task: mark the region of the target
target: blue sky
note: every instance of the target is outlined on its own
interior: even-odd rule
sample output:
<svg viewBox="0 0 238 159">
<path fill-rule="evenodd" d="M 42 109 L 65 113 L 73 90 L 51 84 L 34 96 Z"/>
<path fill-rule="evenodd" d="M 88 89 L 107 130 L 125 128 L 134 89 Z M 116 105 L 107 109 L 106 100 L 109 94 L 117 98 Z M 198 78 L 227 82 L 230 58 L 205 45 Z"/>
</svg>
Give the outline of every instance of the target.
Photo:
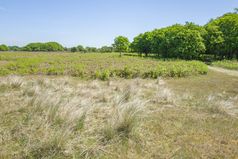
<svg viewBox="0 0 238 159">
<path fill-rule="evenodd" d="M 187 21 L 191 21 L 201 25 L 207 23 L 211 18 L 215 18 L 238 7 L 238 0 L 151 0 L 0 0 L 0 43 L 4 43 L 8 45 L 17 45 L 22 46 L 30 42 L 38 42 L 55 41 L 59 42 L 65 46 L 69 47 L 81 44 L 85 46 L 94 46 L 99 47 L 105 45 L 110 45 L 113 41 L 114 37 L 121 35 L 127 36 L 131 40 L 140 33 L 162 27 L 171 25 L 177 23 L 183 23 Z"/>
</svg>

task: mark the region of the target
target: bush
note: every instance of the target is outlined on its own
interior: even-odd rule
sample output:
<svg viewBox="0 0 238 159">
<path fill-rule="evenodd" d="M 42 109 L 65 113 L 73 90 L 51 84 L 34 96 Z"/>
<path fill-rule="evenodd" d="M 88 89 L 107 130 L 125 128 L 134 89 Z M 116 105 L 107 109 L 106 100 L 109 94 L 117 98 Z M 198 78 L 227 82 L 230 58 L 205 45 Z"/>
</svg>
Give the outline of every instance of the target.
<svg viewBox="0 0 238 159">
<path fill-rule="evenodd" d="M 95 76 L 96 78 L 106 81 L 104 80 L 108 80 L 110 78 L 110 74 L 111 74 L 109 70 L 104 70 L 102 71 L 96 71 Z"/>
</svg>

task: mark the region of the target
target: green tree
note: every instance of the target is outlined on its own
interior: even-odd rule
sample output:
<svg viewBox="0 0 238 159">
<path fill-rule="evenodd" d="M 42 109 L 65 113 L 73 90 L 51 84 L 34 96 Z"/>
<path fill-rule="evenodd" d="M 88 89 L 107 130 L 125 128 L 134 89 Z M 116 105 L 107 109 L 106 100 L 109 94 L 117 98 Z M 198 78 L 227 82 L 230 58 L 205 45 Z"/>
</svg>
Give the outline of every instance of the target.
<svg viewBox="0 0 238 159">
<path fill-rule="evenodd" d="M 99 49 L 100 51 L 100 52 L 104 53 L 108 53 L 113 52 L 113 47 L 111 46 L 104 46 Z"/>
<path fill-rule="evenodd" d="M 221 54 L 225 56 L 223 57 L 230 59 L 236 56 L 237 60 L 238 58 L 238 14 L 234 13 L 228 13 L 214 20 L 208 24 L 207 25 L 211 26 L 215 26 L 222 32 L 224 40 L 221 51 L 222 52 Z"/>
<path fill-rule="evenodd" d="M 120 57 L 122 54 L 122 52 L 128 52 L 130 44 L 130 43 L 127 37 L 121 36 L 119 36 L 115 38 L 114 41 L 113 47 L 114 47 L 116 52 L 120 52 Z"/>
<path fill-rule="evenodd" d="M 9 50 L 8 46 L 7 46 L 3 44 L 1 45 L 0 46 L 0 51 L 8 51 Z"/>
<path fill-rule="evenodd" d="M 77 52 L 78 51 L 77 47 L 72 47 L 71 50 L 71 52 Z"/>
<path fill-rule="evenodd" d="M 134 40 L 131 45 L 132 50 L 134 51 L 142 54 L 143 52 L 147 57 L 148 55 L 148 54 L 152 52 L 152 38 L 153 38 L 152 34 L 153 36 L 152 32 L 146 32 L 143 34 L 141 34 L 134 38 Z"/>
<path fill-rule="evenodd" d="M 60 44 L 56 42 L 49 42 L 44 44 L 43 43 L 43 48 L 44 46 L 45 50 L 50 51 L 54 51 L 52 52 L 57 51 L 64 51 L 64 47 Z"/>
<path fill-rule="evenodd" d="M 198 31 L 194 30 L 191 30 L 183 29 L 174 36 L 174 38 L 170 39 L 170 52 L 172 56 L 173 57 L 185 59 L 197 59 L 201 53 L 204 53 L 206 49 L 204 44 L 203 39 L 201 35 Z"/>
<path fill-rule="evenodd" d="M 160 52 L 163 58 L 171 58 L 175 57 L 175 53 L 170 50 L 175 50 L 174 48 L 178 46 L 178 44 L 174 45 L 176 46 L 171 45 L 171 44 L 173 40 L 177 33 L 178 34 L 184 28 L 183 26 L 179 24 L 175 24 L 175 25 L 168 27 L 160 29 L 155 32 L 157 32 L 157 36 L 154 36 L 154 41 L 155 45 L 153 45 L 153 49 L 151 50 L 157 50 L 157 52 Z M 156 46 L 157 45 L 159 46 Z"/>
<path fill-rule="evenodd" d="M 98 49 L 95 47 L 86 47 L 85 50 L 86 52 L 93 53 L 98 52 Z"/>
<path fill-rule="evenodd" d="M 194 30 L 198 31 L 203 38 L 207 36 L 207 30 L 202 26 L 196 24 L 192 22 L 185 22 L 187 23 L 183 26 L 186 28 L 190 30 Z"/>
<path fill-rule="evenodd" d="M 78 45 L 77 47 L 77 51 L 82 52 L 86 52 L 86 50 L 82 45 Z"/>
<path fill-rule="evenodd" d="M 207 51 L 206 50 L 207 54 L 211 54 L 215 55 L 215 59 L 218 56 L 222 57 L 224 56 L 221 51 L 224 44 L 224 42 L 223 33 L 221 32 L 219 27 L 214 25 L 206 25 L 205 27 L 207 31 L 207 34 L 205 38 L 205 42 Z"/>
<path fill-rule="evenodd" d="M 31 43 L 27 45 L 22 49 L 25 51 L 48 51 L 46 52 L 53 51 L 51 52 L 56 51 L 64 51 L 64 49 L 62 45 L 56 42 L 49 42 L 45 43 Z"/>
<path fill-rule="evenodd" d="M 185 25 L 181 25 L 177 24 L 172 26 L 160 29 L 157 29 L 152 32 L 152 52 L 162 55 L 162 57 L 167 58 L 175 58 L 190 59 L 199 58 L 197 57 L 206 50 L 203 38 L 201 34 L 204 33 L 205 36 L 206 32 L 206 29 L 205 31 L 198 26 L 192 23 L 188 23 Z"/>
<path fill-rule="evenodd" d="M 9 46 L 9 50 L 12 51 L 21 51 L 21 47 L 17 46 Z"/>
<path fill-rule="evenodd" d="M 152 53 L 154 53 L 158 55 L 159 56 L 164 54 L 162 53 L 165 53 L 167 49 L 165 47 L 166 40 L 165 33 L 164 29 L 154 29 L 156 30 L 152 31 L 152 36 L 151 49 Z"/>
</svg>

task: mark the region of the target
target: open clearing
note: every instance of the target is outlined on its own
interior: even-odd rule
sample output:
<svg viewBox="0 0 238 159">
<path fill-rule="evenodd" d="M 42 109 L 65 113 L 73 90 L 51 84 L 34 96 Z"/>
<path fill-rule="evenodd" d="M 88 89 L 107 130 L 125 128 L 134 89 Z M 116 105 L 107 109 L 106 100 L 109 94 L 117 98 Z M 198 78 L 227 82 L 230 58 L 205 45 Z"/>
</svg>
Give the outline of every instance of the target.
<svg viewBox="0 0 238 159">
<path fill-rule="evenodd" d="M 105 81 L 93 80 L 79 80 L 78 78 L 49 76 L 14 76 L 0 77 L 0 114 L 1 118 L 0 125 L 0 158 L 137 158 L 238 158 L 238 152 L 238 78 L 221 73 L 210 71 L 208 75 L 174 79 L 159 79 L 155 80 L 147 79 L 121 79 Z"/>
</svg>

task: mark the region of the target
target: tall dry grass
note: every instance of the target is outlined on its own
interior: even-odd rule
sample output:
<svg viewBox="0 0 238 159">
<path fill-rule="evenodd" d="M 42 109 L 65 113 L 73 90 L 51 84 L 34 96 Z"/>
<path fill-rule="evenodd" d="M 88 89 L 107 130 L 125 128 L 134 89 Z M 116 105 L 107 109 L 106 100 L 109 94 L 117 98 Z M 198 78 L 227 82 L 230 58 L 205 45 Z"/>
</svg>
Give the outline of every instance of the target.
<svg viewBox="0 0 238 159">
<path fill-rule="evenodd" d="M 211 137 L 212 133 L 216 135 L 219 142 L 228 143 L 227 149 L 223 148 L 227 157 L 233 157 L 238 153 L 235 149 L 235 143 L 229 143 L 237 137 L 230 132 L 234 130 L 237 123 L 237 97 L 227 98 L 212 95 L 207 97 L 206 100 L 197 98 L 193 95 L 185 92 L 177 95 L 163 79 L 151 80 L 133 79 L 135 80 L 113 80 L 104 82 L 96 80 L 90 81 L 80 81 L 70 78 L 46 78 L 10 76 L 0 78 L 0 114 L 1 118 L 0 125 L 0 157 L 3 158 L 171 158 L 171 156 L 183 157 L 190 157 L 193 155 L 200 157 L 199 153 L 203 153 L 206 157 L 218 157 L 213 151 L 218 150 L 217 143 Z M 208 148 L 209 152 L 205 148 L 201 148 L 202 145 L 196 146 L 191 150 L 188 143 L 192 142 L 197 142 L 197 138 L 206 145 L 207 141 L 216 148 Z M 227 122 L 232 120 L 232 124 L 225 124 L 228 128 L 224 130 L 224 125 L 218 125 Z M 229 149 L 233 153 L 228 152 Z"/>
</svg>

